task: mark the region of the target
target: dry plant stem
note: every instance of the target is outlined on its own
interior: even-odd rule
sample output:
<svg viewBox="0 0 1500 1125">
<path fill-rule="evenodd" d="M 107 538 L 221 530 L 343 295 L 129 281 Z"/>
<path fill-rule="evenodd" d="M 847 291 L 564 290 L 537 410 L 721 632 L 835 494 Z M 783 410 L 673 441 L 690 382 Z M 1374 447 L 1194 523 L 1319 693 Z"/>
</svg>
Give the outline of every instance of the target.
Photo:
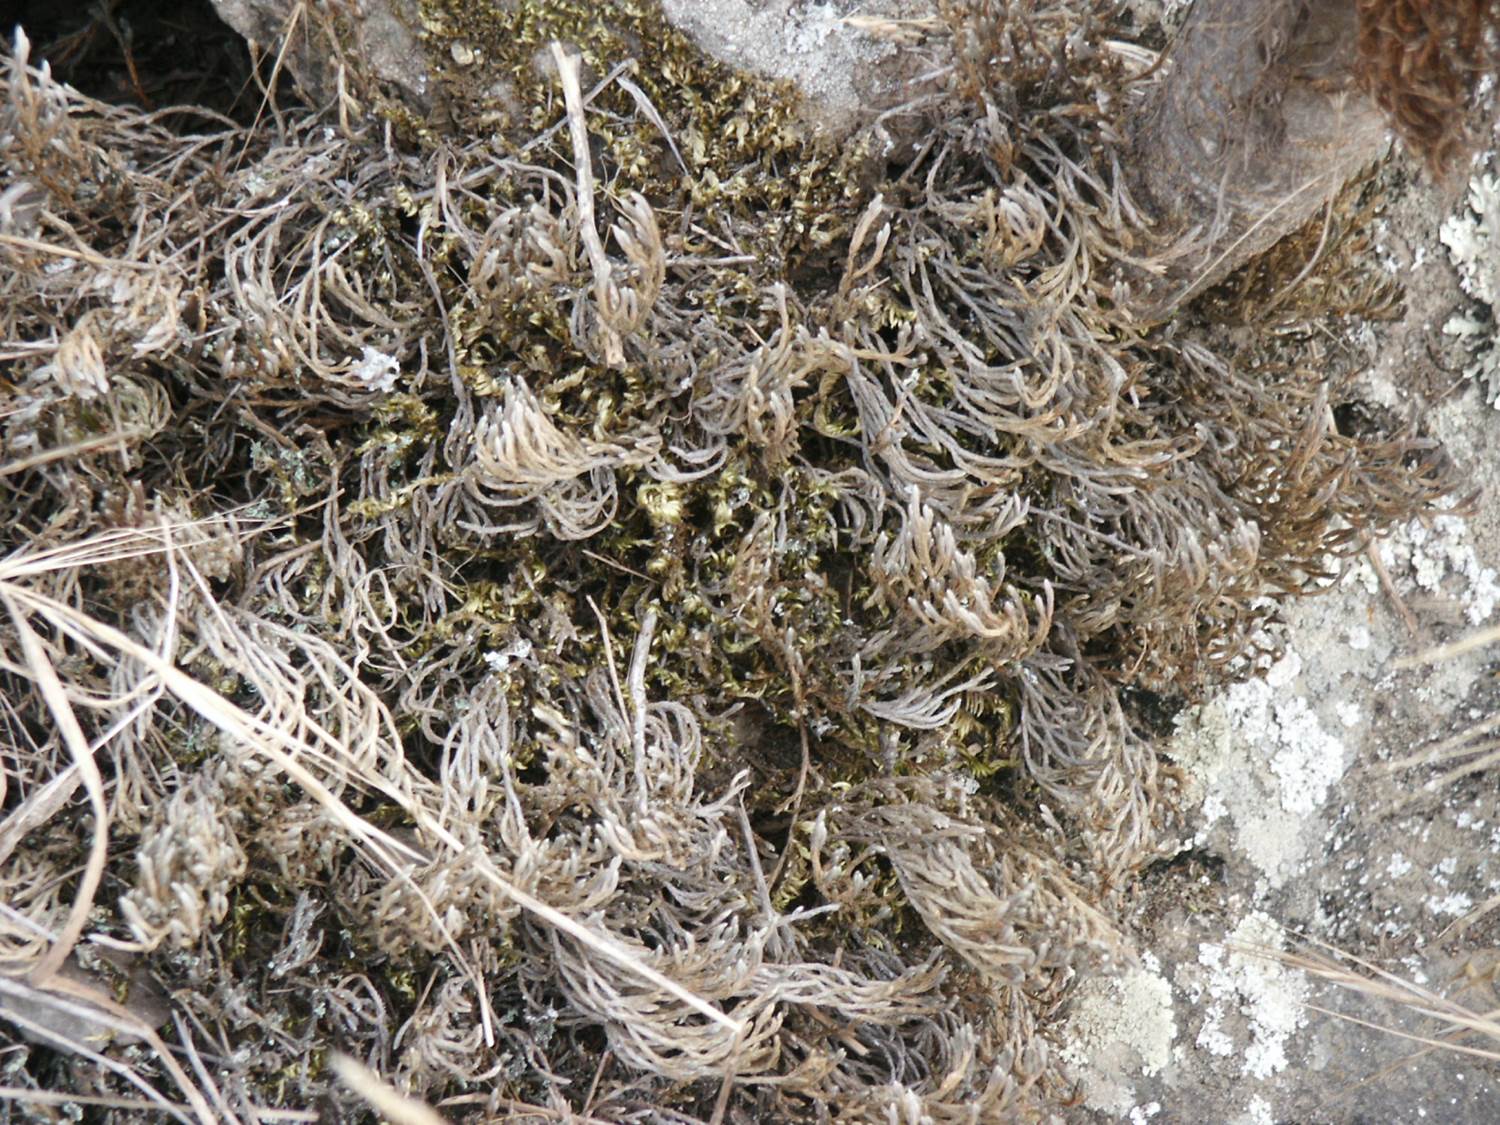
<svg viewBox="0 0 1500 1125">
<path fill-rule="evenodd" d="M 898 18 L 881 16 L 850 15 L 838 21 L 871 36 L 906 45 L 918 43 L 941 28 L 942 21 L 937 17 Z"/>
<path fill-rule="evenodd" d="M 1491 716 L 1460 733 L 1410 755 L 1384 764 L 1382 768 L 1387 774 L 1413 768 L 1432 766 L 1466 757 L 1471 759 L 1463 764 L 1431 776 L 1392 805 L 1395 810 L 1443 790 L 1465 776 L 1487 771 L 1500 761 L 1500 740 L 1482 738 L 1500 724 L 1500 716 Z M 1487 905 L 1480 908 L 1475 916 L 1490 909 Z"/>
<path fill-rule="evenodd" d="M 1500 760 L 1500 742 L 1492 742 L 1478 744 L 1467 751 L 1480 756 L 1473 760 L 1440 774 L 1428 780 L 1422 788 L 1429 790 L 1438 790 L 1446 787 L 1463 777 L 1478 772 L 1486 771 Z"/>
<path fill-rule="evenodd" d="M 1419 765 L 1432 765 L 1476 754 L 1485 754 L 1500 748 L 1500 741 L 1492 740 L 1483 742 L 1445 747 L 1440 746 L 1427 749 L 1402 759 L 1385 764 L 1382 768 L 1388 772 L 1393 772 Z"/>
<path fill-rule="evenodd" d="M 1476 906 L 1440 931 L 1436 940 L 1442 942 L 1458 936 L 1500 906 L 1500 893 L 1497 893 Z"/>
<path fill-rule="evenodd" d="M 1439 1021 L 1448 1026 L 1439 1036 L 1423 1035 L 1361 1019 L 1310 1004 L 1311 1010 L 1422 1044 L 1427 1048 L 1494 1060 L 1500 1058 L 1500 1012 L 1474 1012 L 1458 1002 L 1395 975 L 1366 960 L 1314 939 L 1304 940 L 1327 951 L 1327 956 L 1261 948 L 1245 948 L 1244 952 L 1276 961 L 1343 988 L 1371 997 L 1392 1002 L 1421 1016 Z M 1478 1035 L 1496 1045 L 1492 1047 L 1473 1047 L 1455 1040 L 1464 1035 Z"/>
<path fill-rule="evenodd" d="M 288 53 L 292 46 L 298 25 L 306 14 L 306 0 L 296 0 L 291 6 L 285 22 L 278 34 L 279 46 L 269 78 L 261 83 L 259 66 L 254 71 L 257 83 L 261 84 L 262 101 L 257 110 L 256 121 L 257 126 L 268 108 L 276 121 L 278 133 L 285 133 L 285 124 L 280 109 L 276 104 L 273 93 L 278 80 L 288 60 Z"/>
<path fill-rule="evenodd" d="M 1421 1035 L 1398 1028 L 1353 1016 L 1308 1003 L 1307 1008 L 1312 1011 L 1419 1044 L 1428 1050 L 1439 1050 L 1494 1061 L 1500 1061 L 1500 1051 L 1483 1048 L 1478 1048 Z M 1300 968 L 1315 975 L 1323 975 L 1316 970 L 1295 962 L 1287 962 L 1291 966 Z M 1328 976 L 1328 980 L 1332 983 L 1355 987 L 1346 980 L 1336 976 Z M 1438 1014 L 1418 1008 L 1412 1010 L 1429 1017 L 1438 1018 Z"/>
<path fill-rule="evenodd" d="M 1383 590 L 1400 617 L 1410 637 L 1415 638 L 1419 631 L 1419 625 L 1415 617 L 1396 588 L 1389 571 L 1379 553 L 1378 544 L 1372 542 L 1365 550 L 1365 554 Z M 1402 667 L 1402 662 L 1398 661 L 1396 667 Z"/>
<path fill-rule="evenodd" d="M 1403 758 L 1397 759 L 1383 765 L 1383 769 L 1392 772 L 1411 767 L 1448 759 L 1454 756 L 1460 756 L 1471 752 L 1465 745 L 1500 728 L 1500 713 L 1479 721 L 1467 729 Z"/>
<path fill-rule="evenodd" d="M 741 1051 L 744 1033 L 742 1031 L 725 1065 L 725 1071 L 708 1125 L 722 1125 L 728 1109 L 730 1096 L 734 1088 L 736 1073 L 736 1059 Z"/>
<path fill-rule="evenodd" d="M 638 71 L 638 63 L 632 59 L 620 65 L 612 76 L 619 85 L 629 93 L 642 114 L 648 118 L 667 144 L 677 165 L 684 175 L 691 174 L 664 119 L 644 91 L 624 74 L 625 70 Z"/>
<path fill-rule="evenodd" d="M 139 558 L 146 553 L 170 550 L 172 533 L 163 529 L 142 529 L 128 528 L 97 535 L 90 542 L 39 550 L 30 550 L 0 561 L 0 579 L 15 580 L 51 573 L 61 567 Z M 0 822 L 0 862 L 5 862 L 20 841 L 45 823 L 72 798 L 83 780 L 80 763 L 61 769 L 36 788 Z M 185 523 L 177 529 L 182 532 L 223 526 L 219 520 L 206 520 L 198 523 Z M 137 713 L 133 712 L 116 723 L 116 728 Z M 103 744 L 113 735 L 112 731 L 98 741 Z"/>
<path fill-rule="evenodd" d="M 359 1096 L 384 1119 L 395 1125 L 447 1125 L 446 1120 L 430 1107 L 398 1092 L 368 1067 L 347 1055 L 335 1052 L 329 1059 L 330 1066 L 344 1085 Z"/>
<path fill-rule="evenodd" d="M 1429 649 L 1397 660 L 1394 665 L 1399 671 L 1439 663 L 1500 642 L 1500 626 L 1491 626 L 1472 633 L 1456 641 Z"/>
<path fill-rule="evenodd" d="M 565 51 L 560 43 L 552 42 L 550 49 L 562 85 L 573 150 L 577 188 L 576 202 L 581 237 L 589 258 L 595 281 L 595 296 L 601 320 L 600 326 L 606 361 L 612 367 L 622 366 L 624 362 L 622 342 L 618 333 L 605 319 L 618 296 L 611 277 L 612 267 L 606 255 L 596 226 L 592 164 L 582 93 L 579 81 L 579 58 Z"/>
<path fill-rule="evenodd" d="M 82 935 L 103 873 L 108 851 L 109 816 L 104 797 L 103 779 L 88 743 L 52 662 L 23 612 L 11 598 L 0 594 L 16 628 L 29 669 L 51 712 L 86 789 L 94 817 L 93 835 L 88 859 L 66 922 L 51 947 L 30 971 L 31 984 L 44 988 L 70 954 Z"/>
<path fill-rule="evenodd" d="M 607 1047 L 601 1055 L 583 1102 L 583 1108 L 582 1112 L 585 1117 L 590 1113 L 599 1089 L 600 1082 L 612 1059 L 612 1053 Z"/>
<path fill-rule="evenodd" d="M 131 46 L 131 36 L 125 33 L 111 14 L 111 8 L 109 4 L 102 3 L 94 8 L 94 17 L 106 28 L 117 43 L 126 66 L 132 88 L 141 104 L 149 110 L 155 108 L 152 100 L 146 93 L 140 80 Z"/>
<path fill-rule="evenodd" d="M 790 810 L 786 842 L 778 859 L 770 880 L 770 889 L 774 892 L 779 886 L 781 876 L 795 846 L 798 819 L 801 814 L 803 800 L 811 767 L 811 752 L 805 719 L 799 717 L 799 744 L 801 756 L 796 784 L 791 797 L 782 807 Z"/>
<path fill-rule="evenodd" d="M 226 1125 L 240 1125 L 240 1118 L 230 1107 L 196 1047 L 191 1031 L 187 1026 L 180 1011 L 173 1011 L 173 1023 L 178 1035 L 178 1040 L 191 1065 L 201 1087 Z"/>
<path fill-rule="evenodd" d="M 29 238 L 8 234 L 0 233 L 0 243 L 48 255 L 76 260 L 103 267 L 143 272 L 149 272 L 155 268 L 152 264 L 103 257 L 95 253 L 67 248 Z"/>
<path fill-rule="evenodd" d="M 1322 199 L 1338 189 L 1330 175 L 1326 173 L 1299 184 L 1256 216 L 1230 243 L 1206 262 L 1195 264 L 1187 279 L 1174 291 L 1170 291 L 1145 313 L 1146 320 L 1163 320 L 1187 302 L 1292 230 L 1296 229 L 1297 223 L 1287 223 L 1286 215 L 1298 215 L 1303 199 Z M 1206 237 L 1212 241 L 1213 234 L 1203 235 L 1197 230 L 1187 237 L 1190 243 Z M 1211 233 L 1223 219 L 1219 217 L 1208 228 Z M 1194 252 L 1187 250 L 1187 258 L 1191 258 Z"/>
<path fill-rule="evenodd" d="M 0 464 L 0 478 L 54 462 L 72 459 L 100 449 L 152 436 L 152 431 L 145 429 L 125 429 L 97 436 L 66 446 L 46 450 L 30 456 Z"/>
<path fill-rule="evenodd" d="M 1310 276 L 1322 258 L 1326 247 L 1331 229 L 1334 210 L 1334 201 L 1330 198 L 1324 207 L 1324 218 L 1318 243 L 1306 263 L 1296 276 L 1289 282 L 1270 300 L 1264 306 L 1261 315 L 1267 317 L 1300 287 L 1303 282 Z"/>
<path fill-rule="evenodd" d="M 43 785 L 32 792 L 25 801 L 10 813 L 0 825 L 0 863 L 5 863 L 23 838 L 52 818 L 69 801 L 81 782 L 79 768 L 73 764 L 58 772 Z"/>
<path fill-rule="evenodd" d="M 92 1061 L 104 1071 L 113 1072 L 148 1095 L 157 1107 L 185 1125 L 191 1125 L 193 1119 L 175 1105 L 155 1092 L 134 1070 L 83 1044 L 59 1035 L 44 1023 L 27 1018 L 12 1009 L 4 1012 L 4 1018 L 43 1043 Z M 0 975 L 0 995 L 7 993 L 12 982 Z M 200 1125 L 212 1125 L 212 1117 L 200 1117 Z"/>
</svg>

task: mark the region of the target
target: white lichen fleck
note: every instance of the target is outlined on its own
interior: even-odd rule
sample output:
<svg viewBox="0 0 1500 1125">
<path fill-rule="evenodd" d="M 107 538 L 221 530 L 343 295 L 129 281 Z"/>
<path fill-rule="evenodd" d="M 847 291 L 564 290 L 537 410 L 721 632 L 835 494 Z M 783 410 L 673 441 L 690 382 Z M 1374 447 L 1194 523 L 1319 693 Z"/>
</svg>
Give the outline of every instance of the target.
<svg viewBox="0 0 1500 1125">
<path fill-rule="evenodd" d="M 1439 236 L 1458 272 L 1463 289 L 1482 308 L 1457 311 L 1443 326 L 1444 333 L 1462 340 L 1474 352 L 1474 360 L 1465 370 L 1466 375 L 1480 379 L 1492 404 L 1500 409 L 1500 349 L 1494 346 L 1495 307 L 1500 299 L 1500 177 L 1491 172 L 1484 172 L 1471 179 L 1466 205 L 1442 224 Z"/>
<path fill-rule="evenodd" d="M 1287 1043 L 1306 1022 L 1304 1004 L 1307 993 L 1306 975 L 1262 954 L 1282 949 L 1282 934 L 1275 920 L 1260 912 L 1251 912 L 1236 926 L 1223 944 L 1205 943 L 1200 946 L 1199 963 L 1208 970 L 1205 996 L 1244 1018 L 1244 1034 L 1235 1040 L 1242 1056 L 1242 1072 L 1249 1077 L 1265 1079 L 1283 1070 L 1288 1064 Z"/>
<path fill-rule="evenodd" d="M 358 384 L 367 389 L 384 393 L 393 390 L 400 374 L 400 364 L 395 358 L 366 345 L 362 350 L 361 358 L 354 364 L 349 373 L 351 378 Z"/>
<path fill-rule="evenodd" d="M 1473 908 L 1473 900 L 1467 895 L 1460 892 L 1452 892 L 1443 896 L 1429 896 L 1425 901 L 1426 907 L 1433 915 L 1458 917 L 1466 914 Z"/>
</svg>

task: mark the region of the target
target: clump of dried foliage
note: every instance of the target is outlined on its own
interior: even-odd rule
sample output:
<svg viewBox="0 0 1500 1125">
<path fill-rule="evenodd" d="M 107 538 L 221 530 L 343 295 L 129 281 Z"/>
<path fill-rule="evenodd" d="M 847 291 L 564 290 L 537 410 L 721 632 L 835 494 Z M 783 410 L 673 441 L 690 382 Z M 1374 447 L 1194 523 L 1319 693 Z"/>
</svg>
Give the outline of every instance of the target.
<svg viewBox="0 0 1500 1125">
<path fill-rule="evenodd" d="M 1478 76 L 1492 74 L 1500 60 L 1500 47 L 1494 31 L 1500 24 L 1500 4 L 1493 0 L 1358 0 L 1359 79 L 1385 112 L 1404 140 L 1438 174 L 1450 169 L 1470 143 L 1464 128 L 1465 112 L 1470 107 Z"/>
<path fill-rule="evenodd" d="M 1141 267 L 1144 225 L 1121 181 L 1119 116 L 1140 100 L 1136 54 L 1107 50 L 1109 5 L 952 3 L 927 41 L 928 85 L 848 145 L 810 136 L 786 90 L 706 61 L 647 3 L 423 1 L 434 111 L 387 103 L 351 62 L 330 108 L 269 101 L 250 125 L 202 111 L 146 111 L 98 103 L 55 80 L 18 37 L 0 82 L 0 428 L 4 429 L 0 663 L 0 1010 L 29 1037 L 6 1061 L 7 1084 L 88 1096 L 119 1121 L 153 1101 L 178 1119 L 253 1121 L 270 1105 L 287 1120 L 331 1104 L 335 1050 L 454 1118 L 968 1121 L 1034 1113 L 1068 1092 L 1038 1027 L 1070 977 L 1119 956 L 1110 898 L 1150 852 L 1164 779 L 1119 703 L 1123 687 L 1186 693 L 1253 660 L 1278 596 L 1316 590 L 1371 536 L 1446 490 L 1438 452 L 1410 435 L 1338 425 L 1347 385 L 1328 356 L 1225 344 L 1190 313 L 1149 332 L 1133 319 L 1123 278 Z M 895 160 L 878 136 L 920 138 Z"/>
</svg>

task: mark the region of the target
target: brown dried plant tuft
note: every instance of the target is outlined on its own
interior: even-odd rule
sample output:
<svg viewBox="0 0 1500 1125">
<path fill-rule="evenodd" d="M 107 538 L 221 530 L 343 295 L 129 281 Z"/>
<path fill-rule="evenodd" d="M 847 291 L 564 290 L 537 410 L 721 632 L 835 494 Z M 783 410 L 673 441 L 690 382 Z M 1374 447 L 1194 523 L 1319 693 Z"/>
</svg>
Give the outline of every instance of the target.
<svg viewBox="0 0 1500 1125">
<path fill-rule="evenodd" d="M 1436 176 L 1451 170 L 1472 144 L 1463 124 L 1480 78 L 1494 74 L 1500 58 L 1500 5 L 1494 0 L 1359 0 L 1359 65 L 1356 73 L 1366 91 L 1378 102 L 1404 141 Z"/>
</svg>

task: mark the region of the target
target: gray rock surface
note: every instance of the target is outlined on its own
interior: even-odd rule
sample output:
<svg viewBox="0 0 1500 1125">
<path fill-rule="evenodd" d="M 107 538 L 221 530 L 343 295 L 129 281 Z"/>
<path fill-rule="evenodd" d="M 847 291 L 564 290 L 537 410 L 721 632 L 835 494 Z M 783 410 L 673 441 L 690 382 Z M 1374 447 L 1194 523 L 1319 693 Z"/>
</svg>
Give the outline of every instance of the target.
<svg viewBox="0 0 1500 1125">
<path fill-rule="evenodd" d="M 219 16 L 261 51 L 276 53 L 285 49 L 284 64 L 315 103 L 331 101 L 338 93 L 338 68 L 343 64 L 342 49 L 316 22 L 306 18 L 305 6 L 294 0 L 212 0 Z M 359 0 L 359 17 L 346 25 L 358 57 L 376 79 L 398 87 L 417 105 L 425 104 L 427 84 L 425 56 L 416 34 L 416 0 Z"/>
</svg>

